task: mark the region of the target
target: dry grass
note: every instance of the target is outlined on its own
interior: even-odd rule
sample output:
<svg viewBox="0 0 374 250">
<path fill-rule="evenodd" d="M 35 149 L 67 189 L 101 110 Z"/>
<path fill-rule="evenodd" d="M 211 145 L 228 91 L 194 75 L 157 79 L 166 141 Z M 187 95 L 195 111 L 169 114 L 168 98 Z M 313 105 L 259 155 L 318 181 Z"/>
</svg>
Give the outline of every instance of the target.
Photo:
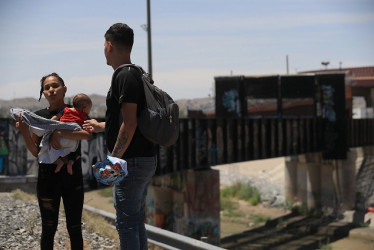
<svg viewBox="0 0 374 250">
<path fill-rule="evenodd" d="M 37 199 L 36 195 L 28 193 L 25 192 L 20 189 L 16 189 L 12 191 L 11 194 L 14 199 L 21 200 L 35 200 Z"/>
<path fill-rule="evenodd" d="M 82 216 L 82 220 L 86 223 L 86 227 L 91 231 L 96 232 L 101 235 L 114 240 L 116 243 L 116 249 L 119 249 L 120 243 L 119 244 L 119 239 L 117 231 L 112 226 L 112 225 L 101 216 L 94 213 L 90 212 L 84 210 Z"/>
</svg>

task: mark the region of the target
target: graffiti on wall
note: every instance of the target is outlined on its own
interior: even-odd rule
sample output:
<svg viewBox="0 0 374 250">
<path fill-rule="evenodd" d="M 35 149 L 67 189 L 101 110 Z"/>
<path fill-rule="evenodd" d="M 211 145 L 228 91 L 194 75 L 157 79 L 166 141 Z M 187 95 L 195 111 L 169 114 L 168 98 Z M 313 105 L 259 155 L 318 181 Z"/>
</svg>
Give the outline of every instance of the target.
<svg viewBox="0 0 374 250">
<path fill-rule="evenodd" d="M 104 134 L 102 133 L 98 133 L 100 134 L 94 134 L 92 139 L 90 140 L 82 140 L 81 143 L 81 150 L 82 172 L 85 179 L 89 179 L 89 180 L 93 179 L 92 166 L 94 164 L 98 161 L 102 161 L 106 159 L 106 150 L 107 152 L 105 145 Z"/>
<path fill-rule="evenodd" d="M 239 97 L 238 90 L 234 89 L 227 91 L 223 94 L 222 101 L 223 106 L 228 112 L 232 113 L 232 112 L 236 113 L 239 118 L 241 116 L 240 103 Z"/>
<path fill-rule="evenodd" d="M 327 120 L 331 122 L 335 122 L 336 120 L 336 116 L 334 100 L 334 94 L 335 90 L 332 86 L 328 85 L 323 85 L 321 86 L 322 92 L 322 117 L 326 118 Z"/>
<path fill-rule="evenodd" d="M 220 215 L 219 194 L 219 172 L 209 170 L 207 171 L 191 171 L 183 172 L 162 176 L 157 176 L 153 178 L 153 185 L 150 186 L 149 193 L 147 197 L 147 223 L 165 229 L 184 235 L 198 239 L 203 236 L 208 238 L 211 243 L 219 243 L 220 235 L 219 219 Z"/>
<path fill-rule="evenodd" d="M 5 174 L 7 170 L 8 160 L 8 152 L 9 154 L 8 148 L 8 144 L 6 138 L 7 140 L 8 134 L 8 124 L 5 120 L 1 120 L 0 123 L 0 174 Z"/>
<path fill-rule="evenodd" d="M 344 75 L 319 75 L 317 78 L 317 82 L 320 87 L 320 91 L 321 115 L 323 119 L 323 140 L 324 150 L 323 157 L 326 159 L 346 159 L 348 147 L 347 140 L 347 118 L 345 98 L 345 88 Z"/>
<path fill-rule="evenodd" d="M 10 122 L 7 118 L 3 120 L 0 120 L 0 174 L 19 175 L 37 174 L 38 166 L 37 159 L 28 152 L 27 147 L 20 131 L 15 128 L 15 124 Z M 92 170 L 92 165 L 97 161 L 101 161 L 105 159 L 107 150 L 105 144 L 104 133 L 98 133 L 100 134 L 95 134 L 91 140 L 81 140 L 82 172 L 85 179 L 93 179 Z"/>
<path fill-rule="evenodd" d="M 33 162 L 35 158 L 28 161 L 27 148 L 24 140 L 19 130 L 15 128 L 15 124 L 11 123 L 10 122 L 8 138 L 9 145 L 8 164 L 9 168 L 8 169 L 7 174 L 13 175 L 20 174 L 29 174 L 29 170 L 32 168 Z"/>
<path fill-rule="evenodd" d="M 198 123 L 196 126 L 195 132 L 196 142 L 196 164 L 199 165 L 206 165 L 207 163 L 208 157 L 207 153 L 208 154 L 206 146 L 207 144 L 207 131 L 205 127 L 201 126 L 202 125 Z"/>
</svg>

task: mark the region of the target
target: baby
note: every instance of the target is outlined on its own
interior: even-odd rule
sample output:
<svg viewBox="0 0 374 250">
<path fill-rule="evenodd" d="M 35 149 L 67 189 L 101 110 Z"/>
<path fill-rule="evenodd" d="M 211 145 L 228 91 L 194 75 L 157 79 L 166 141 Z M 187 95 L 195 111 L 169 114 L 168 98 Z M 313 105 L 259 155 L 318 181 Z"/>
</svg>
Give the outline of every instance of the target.
<svg viewBox="0 0 374 250">
<path fill-rule="evenodd" d="M 78 124 L 82 127 L 83 124 L 86 119 L 89 119 L 88 116 L 92 107 L 92 102 L 89 96 L 81 93 L 74 96 L 73 101 L 73 108 L 66 107 L 60 112 L 56 115 L 51 118 L 53 120 L 58 120 L 61 122 L 74 122 Z M 72 152 L 67 155 L 68 160 L 67 167 L 67 171 L 71 176 L 73 173 L 72 167 L 74 163 L 77 158 L 76 152 Z M 61 158 L 59 158 L 54 162 L 57 166 L 55 172 L 56 173 L 60 171 L 64 164 L 64 160 Z"/>
</svg>

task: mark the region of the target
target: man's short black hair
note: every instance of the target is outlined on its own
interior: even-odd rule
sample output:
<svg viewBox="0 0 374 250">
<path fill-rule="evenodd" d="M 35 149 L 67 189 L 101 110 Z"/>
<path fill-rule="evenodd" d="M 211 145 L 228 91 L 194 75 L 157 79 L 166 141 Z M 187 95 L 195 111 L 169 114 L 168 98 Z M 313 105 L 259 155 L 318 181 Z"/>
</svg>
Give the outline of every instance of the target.
<svg viewBox="0 0 374 250">
<path fill-rule="evenodd" d="M 110 41 L 113 45 L 125 48 L 131 51 L 134 41 L 134 33 L 132 29 L 126 24 L 122 23 L 115 23 L 107 30 L 104 37 L 105 37 L 106 41 Z"/>
</svg>

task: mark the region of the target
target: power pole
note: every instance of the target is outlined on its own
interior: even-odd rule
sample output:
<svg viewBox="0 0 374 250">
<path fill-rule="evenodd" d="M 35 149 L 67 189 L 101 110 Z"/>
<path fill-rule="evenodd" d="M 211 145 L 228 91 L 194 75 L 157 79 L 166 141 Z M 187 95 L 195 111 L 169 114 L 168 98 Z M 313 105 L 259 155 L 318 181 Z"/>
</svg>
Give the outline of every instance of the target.
<svg viewBox="0 0 374 250">
<path fill-rule="evenodd" d="M 152 57 L 151 40 L 151 21 L 150 4 L 150 0 L 147 0 L 147 26 L 148 44 L 148 72 L 152 78 Z"/>
</svg>

